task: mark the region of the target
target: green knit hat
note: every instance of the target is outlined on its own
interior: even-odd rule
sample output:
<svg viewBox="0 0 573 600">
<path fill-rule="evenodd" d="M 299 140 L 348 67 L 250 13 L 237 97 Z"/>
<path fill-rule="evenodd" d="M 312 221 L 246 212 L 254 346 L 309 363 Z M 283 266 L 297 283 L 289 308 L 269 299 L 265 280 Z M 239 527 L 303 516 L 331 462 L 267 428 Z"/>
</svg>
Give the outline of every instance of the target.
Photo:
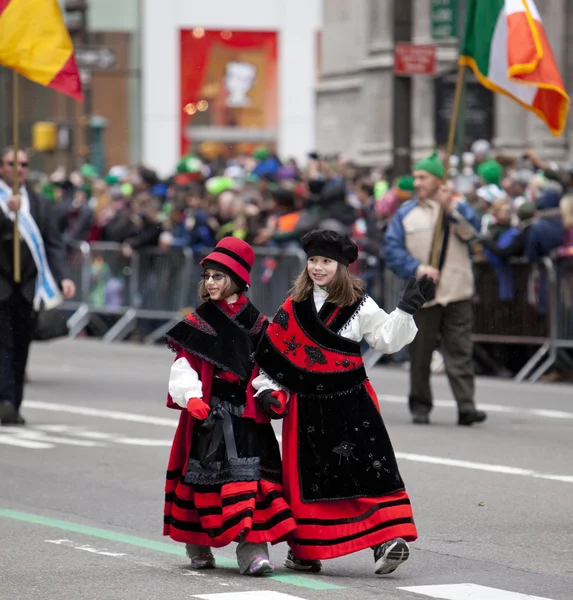
<svg viewBox="0 0 573 600">
<path fill-rule="evenodd" d="M 176 167 L 176 171 L 181 174 L 188 173 L 201 173 L 203 165 L 201 160 L 199 157 L 190 154 L 182 157 Z"/>
<path fill-rule="evenodd" d="M 89 179 L 94 179 L 98 177 L 98 172 L 95 166 L 85 163 L 87 164 L 83 164 L 80 168 L 80 173 L 84 178 Z"/>
<path fill-rule="evenodd" d="M 499 186 L 501 182 L 503 175 L 503 169 L 502 165 L 495 160 L 491 159 L 493 160 L 488 160 L 480 164 L 477 168 L 477 173 L 480 178 L 487 184 L 494 184 Z"/>
<path fill-rule="evenodd" d="M 265 160 L 270 157 L 270 150 L 265 146 L 258 146 L 253 152 L 253 156 L 257 161 L 261 162 Z"/>
<path fill-rule="evenodd" d="M 228 177 L 217 176 L 211 178 L 206 181 L 206 188 L 208 192 L 213 195 L 218 195 L 225 191 L 229 190 L 233 190 L 235 188 L 235 184 L 234 180 Z"/>
<path fill-rule="evenodd" d="M 414 178 L 411 176 L 405 176 L 397 179 L 396 183 L 396 187 L 402 191 L 409 192 L 414 192 Z"/>
<path fill-rule="evenodd" d="M 443 178 L 445 173 L 444 166 L 442 162 L 435 151 L 431 156 L 424 159 L 419 162 L 414 166 L 413 171 L 424 171 L 435 177 L 439 179 Z"/>
<path fill-rule="evenodd" d="M 119 183 L 120 181 L 120 176 L 108 174 L 105 178 L 105 183 L 109 185 L 115 185 Z"/>
</svg>

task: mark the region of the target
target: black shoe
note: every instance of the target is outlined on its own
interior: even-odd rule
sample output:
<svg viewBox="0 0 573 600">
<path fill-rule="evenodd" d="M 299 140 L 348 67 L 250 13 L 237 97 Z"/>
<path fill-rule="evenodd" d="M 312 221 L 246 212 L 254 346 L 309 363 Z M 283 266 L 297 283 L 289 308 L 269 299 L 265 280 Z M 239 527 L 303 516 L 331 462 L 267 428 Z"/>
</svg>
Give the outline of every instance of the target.
<svg viewBox="0 0 573 600">
<path fill-rule="evenodd" d="M 374 548 L 375 569 L 375 573 L 385 575 L 393 572 L 403 563 L 409 558 L 410 551 L 407 543 L 402 538 L 398 538 L 379 545 Z"/>
<path fill-rule="evenodd" d="M 426 413 L 416 412 L 412 414 L 412 421 L 414 424 L 423 425 L 429 425 L 430 421 L 429 414 Z"/>
<path fill-rule="evenodd" d="M 291 550 L 289 550 L 285 561 L 284 566 L 290 569 L 297 571 L 301 571 L 312 572 L 316 573 L 321 571 L 322 564 L 320 560 L 305 560 L 296 558 Z"/>
<path fill-rule="evenodd" d="M 483 423 L 487 418 L 487 414 L 482 411 L 475 410 L 470 412 L 460 413 L 458 417 L 458 425 L 463 426 L 470 426 L 476 423 Z"/>
<path fill-rule="evenodd" d="M 17 415 L 14 405 L 8 401 L 0 402 L 0 421 L 3 425 L 10 424 L 14 423 Z"/>
</svg>

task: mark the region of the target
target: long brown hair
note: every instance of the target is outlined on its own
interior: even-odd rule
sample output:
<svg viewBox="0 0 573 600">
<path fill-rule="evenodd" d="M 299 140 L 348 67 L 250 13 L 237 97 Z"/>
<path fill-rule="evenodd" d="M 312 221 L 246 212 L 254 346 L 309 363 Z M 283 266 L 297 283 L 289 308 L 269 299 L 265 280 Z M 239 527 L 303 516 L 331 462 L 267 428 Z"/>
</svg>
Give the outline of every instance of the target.
<svg viewBox="0 0 573 600">
<path fill-rule="evenodd" d="M 231 295 L 240 293 L 238 287 L 227 274 L 216 272 L 225 275 L 225 282 L 221 292 L 221 299 L 228 299 Z M 199 285 L 199 298 L 202 302 L 206 302 L 211 298 L 207 290 L 205 280 L 201 279 Z"/>
<path fill-rule="evenodd" d="M 328 288 L 328 302 L 335 304 L 341 307 L 349 306 L 360 300 L 364 297 L 366 286 L 365 282 L 350 272 L 349 267 L 339 262 L 337 270 L 333 279 Z M 303 271 L 299 274 L 294 283 L 291 291 L 294 302 L 300 302 L 308 298 L 312 293 L 314 284 L 308 273 L 307 266 Z"/>
</svg>

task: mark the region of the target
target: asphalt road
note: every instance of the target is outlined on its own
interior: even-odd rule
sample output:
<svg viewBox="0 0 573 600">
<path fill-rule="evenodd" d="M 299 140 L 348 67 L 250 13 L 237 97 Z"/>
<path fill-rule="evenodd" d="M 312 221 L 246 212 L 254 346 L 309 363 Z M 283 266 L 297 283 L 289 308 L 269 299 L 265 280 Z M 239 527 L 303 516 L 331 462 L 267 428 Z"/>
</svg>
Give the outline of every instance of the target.
<svg viewBox="0 0 573 600">
<path fill-rule="evenodd" d="M 390 577 L 375 577 L 371 551 L 325 563 L 322 574 L 300 576 L 281 567 L 286 546 L 272 549 L 277 568 L 272 578 L 252 579 L 237 574 L 232 546 L 217 552 L 220 569 L 206 573 L 192 572 L 180 546 L 161 536 L 164 474 L 177 414 L 165 408 L 166 383 L 173 356 L 166 348 L 67 340 L 33 346 L 29 384 L 23 412 L 29 424 L 25 430 L 0 426 L 0 600 L 125 600 L 210 598 L 214 600 L 369 599 L 406 600 L 441 598 L 448 600 L 569 600 L 573 599 L 573 387 L 565 385 L 522 384 L 486 379 L 478 380 L 478 400 L 491 416 L 486 424 L 469 429 L 455 426 L 456 415 L 445 376 L 434 376 L 436 406 L 430 427 L 411 426 L 406 408 L 407 374 L 398 369 L 376 368 L 370 372 L 414 507 L 420 538 L 412 547 L 411 559 Z"/>
</svg>

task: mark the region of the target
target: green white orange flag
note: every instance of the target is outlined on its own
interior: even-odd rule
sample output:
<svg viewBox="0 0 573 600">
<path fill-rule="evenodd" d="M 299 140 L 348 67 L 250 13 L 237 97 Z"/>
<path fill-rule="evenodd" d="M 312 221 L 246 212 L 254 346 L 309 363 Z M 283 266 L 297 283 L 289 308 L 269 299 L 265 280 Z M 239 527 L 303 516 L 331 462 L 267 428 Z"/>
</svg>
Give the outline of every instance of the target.
<svg viewBox="0 0 573 600">
<path fill-rule="evenodd" d="M 0 63 L 33 81 L 79 100 L 83 99 L 80 78 L 74 55 L 73 45 L 62 16 L 57 0 L 0 0 Z"/>
<path fill-rule="evenodd" d="M 469 0 L 468 17 L 459 63 L 470 67 L 484 86 L 492 91 L 505 94 L 542 119 L 554 135 L 560 135 L 565 127 L 570 101 L 545 32 L 542 20 L 533 0 Z"/>
</svg>

